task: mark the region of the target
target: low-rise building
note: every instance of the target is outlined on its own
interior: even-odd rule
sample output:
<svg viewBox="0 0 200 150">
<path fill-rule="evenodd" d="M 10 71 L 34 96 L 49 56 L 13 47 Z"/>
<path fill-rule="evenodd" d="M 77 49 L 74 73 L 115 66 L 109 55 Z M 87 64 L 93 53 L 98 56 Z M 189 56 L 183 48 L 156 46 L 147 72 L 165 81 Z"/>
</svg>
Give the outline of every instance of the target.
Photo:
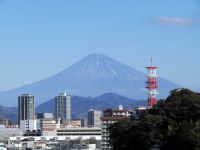
<svg viewBox="0 0 200 150">
<path fill-rule="evenodd" d="M 72 126 L 77 127 L 87 127 L 88 126 L 87 119 L 72 119 L 72 123 L 71 121 Z"/>
<path fill-rule="evenodd" d="M 70 150 L 96 150 L 96 144 L 76 144 L 72 146 L 74 147 Z"/>
<path fill-rule="evenodd" d="M 51 149 L 58 150 L 62 149 L 67 150 L 84 148 L 83 149 L 91 150 L 95 150 L 100 149 L 100 145 L 101 135 L 97 136 L 41 136 L 27 137 L 21 136 L 9 137 L 9 144 L 2 144 L 2 147 L 6 147 L 9 149 Z"/>
<path fill-rule="evenodd" d="M 57 136 L 74 136 L 81 137 L 81 136 L 94 137 L 96 136 L 99 137 L 97 136 L 101 137 L 101 128 L 59 128 L 61 129 L 57 129 Z"/>
<path fill-rule="evenodd" d="M 101 134 L 102 138 L 101 143 L 101 149 L 104 150 L 111 150 L 113 149 L 112 145 L 110 145 L 108 141 L 109 141 L 109 134 L 110 134 L 108 130 L 109 125 L 110 125 L 124 118 L 130 118 L 132 115 L 132 110 L 124 110 L 122 109 L 118 110 L 106 109 L 108 110 L 103 110 L 103 116 L 99 119 L 101 119 Z"/>
<path fill-rule="evenodd" d="M 140 121 L 140 120 L 147 112 L 147 107 L 145 106 L 137 106 L 135 107 L 134 108 L 134 112 L 133 116 L 134 116 L 136 121 Z"/>
<path fill-rule="evenodd" d="M 53 119 L 54 118 L 53 113 L 36 113 L 37 124 L 37 128 L 40 129 L 41 128 L 40 124 L 42 124 L 39 122 L 43 119 Z"/>
<path fill-rule="evenodd" d="M 41 129 L 41 135 L 44 136 L 56 136 L 56 129 L 59 128 L 60 128 L 60 122 L 57 123 L 56 120 L 52 119 L 42 119 L 40 123 Z"/>
<path fill-rule="evenodd" d="M 72 121 L 73 124 L 68 125 L 60 124 L 59 120 L 58 119 L 57 123 L 55 119 L 42 119 L 41 122 L 41 136 L 74 136 L 76 138 L 84 136 L 88 138 L 92 137 L 96 137 L 97 139 L 101 139 L 101 128 L 96 127 L 92 128 L 84 127 L 80 127 L 81 125 L 81 121 L 79 120 L 74 120 L 74 122 Z"/>
<path fill-rule="evenodd" d="M 24 131 L 31 130 L 29 131 L 37 130 L 37 121 L 35 120 L 20 120 L 20 129 L 22 129 Z"/>
<path fill-rule="evenodd" d="M 36 113 L 36 119 L 53 119 L 54 118 L 53 113 Z"/>
<path fill-rule="evenodd" d="M 4 125 L 4 127 L 8 127 L 9 124 L 10 126 L 10 120 L 6 119 L 0 119 L 0 125 Z"/>
<path fill-rule="evenodd" d="M 76 128 L 81 127 L 81 120 L 79 119 L 72 119 L 71 124 L 73 127 L 78 127 Z"/>
<path fill-rule="evenodd" d="M 19 125 L 8 125 L 7 128 L 19 128 Z"/>
</svg>

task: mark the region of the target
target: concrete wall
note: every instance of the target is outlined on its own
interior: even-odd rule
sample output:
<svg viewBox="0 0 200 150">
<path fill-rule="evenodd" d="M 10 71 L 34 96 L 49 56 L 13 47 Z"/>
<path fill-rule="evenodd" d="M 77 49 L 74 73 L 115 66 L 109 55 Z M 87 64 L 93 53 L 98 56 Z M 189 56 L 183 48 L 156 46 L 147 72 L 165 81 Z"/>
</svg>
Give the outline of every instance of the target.
<svg viewBox="0 0 200 150">
<path fill-rule="evenodd" d="M 20 120 L 20 129 L 24 131 L 28 130 L 33 131 L 31 130 L 36 130 L 37 128 L 37 121 L 35 120 Z"/>
</svg>

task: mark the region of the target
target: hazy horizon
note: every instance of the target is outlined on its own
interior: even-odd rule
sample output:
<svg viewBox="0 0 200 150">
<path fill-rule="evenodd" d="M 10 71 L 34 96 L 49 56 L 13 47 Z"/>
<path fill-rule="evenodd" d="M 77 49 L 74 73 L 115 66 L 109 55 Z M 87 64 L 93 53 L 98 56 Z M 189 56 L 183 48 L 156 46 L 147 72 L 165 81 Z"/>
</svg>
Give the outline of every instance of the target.
<svg viewBox="0 0 200 150">
<path fill-rule="evenodd" d="M 143 0 L 139 1 L 133 1 L 129 0 L 121 1 L 108 0 L 96 1 L 88 0 L 66 1 L 62 0 L 58 1 L 53 0 L 43 1 L 36 0 L 24 1 L 8 1 L 2 0 L 0 3 L 0 42 L 0 72 L 0 91 L 4 91 L 12 89 L 44 79 L 53 75 L 67 68 L 79 60 L 92 53 L 99 53 L 104 54 L 124 64 L 143 72 L 146 72 L 145 67 L 150 64 L 150 58 L 153 57 L 153 64 L 159 67 L 158 72 L 159 76 L 163 77 L 184 87 L 199 91 L 200 87 L 200 72 L 199 67 L 200 61 L 199 57 L 200 53 L 199 49 L 200 45 L 200 2 L 197 0 L 152 1 L 154 0 L 147 1 Z"/>
</svg>

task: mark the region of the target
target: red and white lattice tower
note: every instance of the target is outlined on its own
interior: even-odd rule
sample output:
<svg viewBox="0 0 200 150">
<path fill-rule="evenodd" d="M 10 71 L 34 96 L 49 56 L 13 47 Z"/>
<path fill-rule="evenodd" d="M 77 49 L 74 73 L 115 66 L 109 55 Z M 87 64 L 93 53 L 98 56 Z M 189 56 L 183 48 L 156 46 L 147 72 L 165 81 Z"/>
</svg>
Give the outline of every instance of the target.
<svg viewBox="0 0 200 150">
<path fill-rule="evenodd" d="M 158 88 L 157 83 L 159 82 L 155 79 L 158 77 L 156 73 L 156 69 L 159 67 L 156 67 L 152 66 L 152 57 L 151 60 L 151 65 L 150 67 L 146 67 L 148 71 L 148 73 L 147 78 L 148 78 L 146 82 L 146 87 L 148 90 L 148 107 L 152 107 L 155 103 L 156 105 L 156 95 L 158 94 L 156 90 Z"/>
</svg>

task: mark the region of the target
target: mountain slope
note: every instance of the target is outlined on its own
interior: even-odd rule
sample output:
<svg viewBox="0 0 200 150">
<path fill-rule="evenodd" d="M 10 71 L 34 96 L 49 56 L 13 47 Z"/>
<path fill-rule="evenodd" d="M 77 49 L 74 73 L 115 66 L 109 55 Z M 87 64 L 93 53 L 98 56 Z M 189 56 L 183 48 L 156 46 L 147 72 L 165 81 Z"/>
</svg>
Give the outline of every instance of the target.
<svg viewBox="0 0 200 150">
<path fill-rule="evenodd" d="M 87 118 L 88 110 L 92 109 L 99 110 L 103 110 L 109 108 L 118 109 L 119 104 L 120 105 L 123 105 L 124 109 L 133 109 L 133 106 L 145 106 L 147 105 L 147 101 L 145 100 L 136 101 L 123 96 L 119 95 L 115 93 L 108 93 L 92 98 L 93 97 L 88 97 L 72 96 L 71 101 L 71 114 L 72 118 Z M 12 120 L 13 124 L 17 124 L 18 120 L 16 119 L 18 118 L 17 113 L 18 115 L 17 108 L 15 107 L 4 107 L 0 105 L 0 119 L 6 118 L 10 120 Z M 39 105 L 39 106 L 35 108 L 37 113 L 41 113 L 45 112 L 54 113 L 54 99 L 51 99 L 47 101 Z"/>
<path fill-rule="evenodd" d="M 70 67 L 55 75 L 46 79 L 8 91 L 4 92 L 0 92 L 0 96 L 3 101 L 0 102 L 1 105 L 12 106 L 17 106 L 17 96 L 23 93 L 30 93 L 36 97 L 36 106 L 55 96 L 64 91 L 69 91 L 69 94 L 84 96 L 95 96 L 99 95 L 103 93 L 113 92 L 135 99 L 146 99 L 148 93 L 144 89 L 144 84 L 146 79 L 145 74 L 132 68 L 128 66 L 118 62 L 107 56 L 100 54 L 92 54 L 82 59 Z M 170 90 L 175 88 L 182 87 L 178 85 L 162 78 L 159 78 L 159 84 L 160 98 L 164 98 L 168 95 Z"/>
<path fill-rule="evenodd" d="M 101 110 L 105 109 L 110 108 L 118 109 L 118 106 L 122 104 L 123 105 L 125 109 L 133 109 L 133 106 L 146 105 L 147 105 L 147 101 L 136 101 L 123 96 L 119 95 L 115 93 L 107 93 L 100 96 L 94 98 L 90 97 L 85 98 L 87 97 L 72 96 L 71 99 L 71 112 L 72 118 L 87 118 L 87 114 L 90 109 Z M 45 102 L 37 107 L 36 108 L 36 112 L 49 112 L 54 113 L 54 99 L 48 100 L 50 101 Z"/>
<path fill-rule="evenodd" d="M 0 119 L 7 119 L 12 120 L 12 122 L 13 124 L 17 124 L 18 122 L 18 109 L 15 107 L 5 107 L 0 105 Z"/>
</svg>

